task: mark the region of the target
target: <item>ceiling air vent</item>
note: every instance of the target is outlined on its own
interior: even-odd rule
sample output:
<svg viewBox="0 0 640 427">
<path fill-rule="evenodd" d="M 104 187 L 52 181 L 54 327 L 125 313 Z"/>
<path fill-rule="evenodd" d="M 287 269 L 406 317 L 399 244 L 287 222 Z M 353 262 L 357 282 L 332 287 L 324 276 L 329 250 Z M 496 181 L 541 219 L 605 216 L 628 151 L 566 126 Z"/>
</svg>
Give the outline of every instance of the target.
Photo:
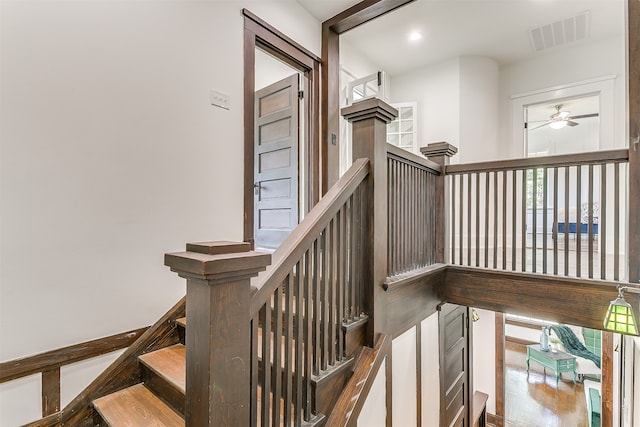
<svg viewBox="0 0 640 427">
<path fill-rule="evenodd" d="M 590 11 L 585 11 L 573 17 L 551 23 L 531 30 L 531 39 L 533 48 L 536 52 L 547 49 L 587 39 L 590 35 Z"/>
</svg>

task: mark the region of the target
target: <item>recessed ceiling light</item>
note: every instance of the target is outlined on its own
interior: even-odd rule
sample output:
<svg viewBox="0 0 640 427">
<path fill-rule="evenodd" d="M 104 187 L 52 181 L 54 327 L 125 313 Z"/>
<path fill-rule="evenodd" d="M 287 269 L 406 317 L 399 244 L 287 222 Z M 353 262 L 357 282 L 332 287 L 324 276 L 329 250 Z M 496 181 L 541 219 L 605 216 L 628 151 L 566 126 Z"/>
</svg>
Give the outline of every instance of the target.
<svg viewBox="0 0 640 427">
<path fill-rule="evenodd" d="M 410 41 L 414 42 L 422 39 L 423 38 L 423 34 L 421 32 L 417 31 L 414 31 L 410 33 L 408 37 Z"/>
</svg>

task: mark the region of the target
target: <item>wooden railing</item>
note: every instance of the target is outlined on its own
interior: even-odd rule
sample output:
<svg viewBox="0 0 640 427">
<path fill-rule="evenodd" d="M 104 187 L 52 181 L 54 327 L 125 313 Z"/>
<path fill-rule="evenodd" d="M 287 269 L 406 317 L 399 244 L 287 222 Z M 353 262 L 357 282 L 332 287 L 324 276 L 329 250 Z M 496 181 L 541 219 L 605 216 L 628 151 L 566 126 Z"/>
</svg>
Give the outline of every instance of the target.
<svg viewBox="0 0 640 427">
<path fill-rule="evenodd" d="M 623 269 L 621 254 L 624 248 L 622 227 L 625 223 L 620 205 L 625 199 L 624 177 L 629 155 L 628 150 L 610 151 L 449 166 L 445 168 L 451 191 L 448 195 L 450 212 L 449 253 L 451 264 L 527 272 L 618 280 Z"/>
<path fill-rule="evenodd" d="M 436 207 L 434 201 L 436 197 L 436 179 L 440 172 L 440 166 L 424 158 L 415 155 L 392 145 L 387 144 L 388 238 L 388 276 L 393 276 L 422 268 L 434 264 L 436 260 L 435 246 L 436 224 Z"/>
<path fill-rule="evenodd" d="M 252 340 L 251 425 L 292 425 L 311 421 L 315 416 L 312 404 L 312 378 L 343 363 L 345 350 L 341 326 L 356 321 L 366 314 L 363 298 L 364 292 L 363 255 L 365 228 L 363 180 L 368 176 L 369 162 L 365 159 L 358 159 L 354 164 L 287 238 L 273 256 L 274 262 L 266 271 L 254 279 L 254 285 L 257 290 L 251 299 L 251 320 Z"/>
<path fill-rule="evenodd" d="M 53 415 L 61 410 L 61 368 L 72 364 L 81 362 L 129 347 L 135 341 L 149 328 L 138 329 L 73 345 L 18 359 L 0 363 L 0 384 L 35 374 L 41 374 L 42 417 Z"/>
<path fill-rule="evenodd" d="M 353 374 L 337 402 L 334 410 L 327 420 L 326 427 L 349 427 L 356 426 L 362 409 L 383 362 L 389 363 L 386 357 L 390 354 L 392 337 L 385 335 L 378 337 L 374 348 L 363 347 Z"/>
</svg>

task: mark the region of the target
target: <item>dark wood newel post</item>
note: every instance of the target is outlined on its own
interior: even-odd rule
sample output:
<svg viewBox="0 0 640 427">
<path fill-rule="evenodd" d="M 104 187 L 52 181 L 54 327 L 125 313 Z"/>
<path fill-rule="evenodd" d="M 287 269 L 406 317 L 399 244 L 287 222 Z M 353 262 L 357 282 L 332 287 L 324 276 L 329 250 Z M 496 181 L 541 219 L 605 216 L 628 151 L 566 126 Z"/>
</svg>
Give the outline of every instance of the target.
<svg viewBox="0 0 640 427">
<path fill-rule="evenodd" d="M 436 178 L 436 225 L 435 227 L 438 231 L 436 235 L 436 257 L 435 261 L 438 263 L 445 263 L 445 254 L 447 231 L 449 228 L 449 205 L 446 199 L 448 192 L 447 182 L 445 174 L 446 167 L 449 163 L 450 158 L 458 152 L 457 148 L 449 143 L 442 142 L 428 144 L 427 146 L 420 149 L 421 153 L 430 160 L 438 164 L 442 167 L 442 173 Z"/>
<path fill-rule="evenodd" d="M 370 162 L 370 172 L 366 182 L 365 226 L 368 233 L 364 259 L 369 263 L 365 267 L 365 303 L 368 310 L 369 320 L 367 327 L 367 344 L 373 348 L 375 335 L 379 333 L 389 333 L 385 313 L 385 293 L 382 286 L 387 276 L 387 168 L 386 127 L 398 114 L 397 110 L 380 99 L 373 98 L 358 102 L 341 110 L 342 115 L 352 124 L 352 159 L 368 158 Z"/>
<path fill-rule="evenodd" d="M 165 254 L 165 264 L 187 281 L 186 311 L 187 315 L 186 344 L 186 389 L 185 418 L 187 427 L 200 427 L 217 425 L 246 426 L 250 424 L 250 374 L 251 360 L 250 295 L 250 278 L 255 276 L 271 262 L 271 254 L 250 252 L 250 243 L 216 242 L 187 244 L 187 252 Z"/>
</svg>

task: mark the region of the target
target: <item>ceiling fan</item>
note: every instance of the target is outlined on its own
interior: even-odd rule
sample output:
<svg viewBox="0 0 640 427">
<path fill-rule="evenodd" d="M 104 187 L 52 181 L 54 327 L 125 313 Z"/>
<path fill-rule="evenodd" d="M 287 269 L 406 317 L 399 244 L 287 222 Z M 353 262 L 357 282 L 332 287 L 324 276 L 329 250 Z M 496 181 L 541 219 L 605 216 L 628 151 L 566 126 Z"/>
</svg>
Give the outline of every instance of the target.
<svg viewBox="0 0 640 427">
<path fill-rule="evenodd" d="M 529 124 L 538 122 L 540 121 L 526 122 L 524 127 L 530 130 L 534 130 L 542 127 L 548 125 L 554 129 L 560 129 L 566 126 L 574 127 L 580 124 L 574 120 L 599 116 L 599 113 L 593 113 L 580 115 L 570 116 L 570 112 L 566 111 L 561 111 L 562 107 L 562 103 L 555 106 L 556 112 L 551 115 L 550 118 L 545 121 L 541 124 L 534 127 L 530 128 Z"/>
</svg>

